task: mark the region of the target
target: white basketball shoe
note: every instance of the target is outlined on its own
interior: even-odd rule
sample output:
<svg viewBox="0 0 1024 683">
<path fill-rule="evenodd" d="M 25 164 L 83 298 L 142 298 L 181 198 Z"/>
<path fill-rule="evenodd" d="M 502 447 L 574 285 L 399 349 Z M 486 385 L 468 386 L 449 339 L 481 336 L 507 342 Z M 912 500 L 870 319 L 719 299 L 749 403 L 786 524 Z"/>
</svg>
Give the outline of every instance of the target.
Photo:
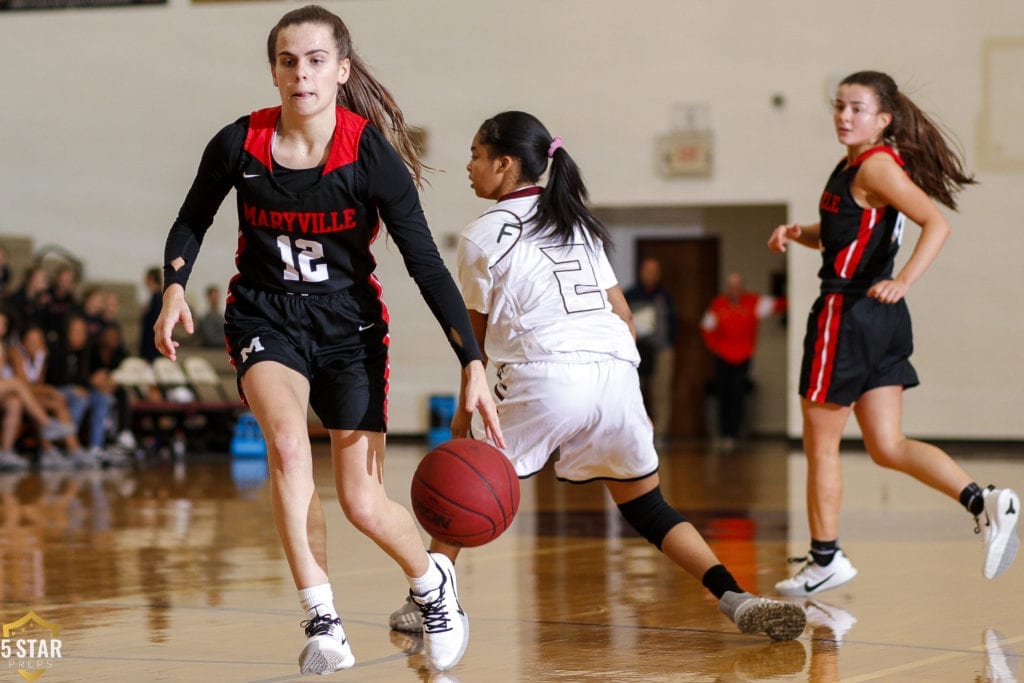
<svg viewBox="0 0 1024 683">
<path fill-rule="evenodd" d="M 315 674 L 326 675 L 342 669 L 351 668 L 356 662 L 344 632 L 340 618 L 330 614 L 321 614 L 317 612 L 316 616 L 301 623 L 307 637 L 307 642 L 300 654 L 298 661 L 302 674 L 307 675 Z"/>
<path fill-rule="evenodd" d="M 468 644 L 469 633 L 468 618 L 459 604 L 454 566 L 448 557 L 440 553 L 429 553 L 443 576 L 441 586 L 422 595 L 410 593 L 413 600 L 419 607 L 422 619 L 425 651 L 431 667 L 434 671 L 445 671 L 455 666 L 461 659 Z"/>
<path fill-rule="evenodd" d="M 982 532 L 985 552 L 983 567 L 983 573 L 986 578 L 993 579 L 1004 573 L 1014 561 L 1019 545 L 1019 539 L 1015 530 L 1020 510 L 1020 499 L 1016 492 L 1011 489 L 998 489 L 990 485 L 983 491 L 984 503 L 983 517 L 976 518 L 978 526 L 975 532 Z"/>
<path fill-rule="evenodd" d="M 831 562 L 826 566 L 819 565 L 814 561 L 813 556 L 809 554 L 803 559 L 804 565 L 793 577 L 776 583 L 775 588 L 780 595 L 789 596 L 805 597 L 835 588 L 853 579 L 859 573 L 842 551 L 837 549 Z"/>
</svg>

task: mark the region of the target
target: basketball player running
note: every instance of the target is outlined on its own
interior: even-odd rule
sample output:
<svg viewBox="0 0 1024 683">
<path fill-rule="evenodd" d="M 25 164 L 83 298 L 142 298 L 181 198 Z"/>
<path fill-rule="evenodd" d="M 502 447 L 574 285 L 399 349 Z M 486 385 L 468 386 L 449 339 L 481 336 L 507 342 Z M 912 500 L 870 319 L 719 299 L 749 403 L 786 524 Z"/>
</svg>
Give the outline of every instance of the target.
<svg viewBox="0 0 1024 683">
<path fill-rule="evenodd" d="M 811 549 L 797 575 L 775 585 L 781 595 L 804 596 L 834 588 L 851 580 L 858 573 L 837 543 L 842 486 L 839 450 L 842 433 L 852 411 L 860 425 L 867 450 L 876 464 L 902 471 L 960 502 L 976 520 L 975 533 L 981 532 L 984 543 L 983 575 L 995 579 L 1011 565 L 1019 545 L 1015 530 L 1020 507 L 1018 495 L 1011 489 L 981 488 L 946 453 L 931 445 L 905 437 L 900 427 L 903 391 L 919 383 L 909 359 L 912 348 L 911 324 L 904 296 L 937 256 L 951 228 L 932 198 L 955 210 L 954 194 L 974 180 L 963 171 L 962 161 L 928 117 L 883 73 L 867 71 L 849 75 L 838 87 L 833 113 L 837 136 L 848 152 L 829 178 L 820 202 L 820 222 L 812 225 L 780 225 L 772 232 L 768 248 L 781 253 L 791 241 L 822 251 L 821 294 L 811 310 L 806 334 L 800 384 L 805 454 L 808 461 L 807 495 Z M 894 276 L 894 261 L 907 217 L 921 227 L 921 234 L 906 265 Z"/>
<path fill-rule="evenodd" d="M 587 193 L 573 158 L 533 115 L 510 110 L 485 121 L 474 137 L 467 169 L 475 194 L 498 203 L 468 227 L 461 237 L 458 257 L 460 286 L 481 345 L 498 370 L 497 405 L 508 447 L 506 451 L 521 478 L 538 473 L 556 448 L 561 453 L 554 470 L 559 478 L 576 484 L 602 479 L 627 522 L 673 561 L 700 581 L 720 602 L 718 607 L 746 633 L 763 633 L 780 640 L 797 638 L 805 627 L 805 613 L 799 605 L 765 599 L 743 591 L 691 523 L 662 498 L 652 425 L 645 412 L 637 370 L 639 361 L 629 308 L 604 251 L 609 233 L 584 205 Z M 409 601 L 391 616 L 392 629 L 419 630 L 421 612 Z M 453 421 L 453 435 L 464 436 L 470 432 L 470 413 L 461 410 Z M 454 559 L 459 549 L 433 540 L 430 548 Z M 535 184 L 548 171 L 546 188 Z"/>
<path fill-rule="evenodd" d="M 303 674 L 325 674 L 354 665 L 354 657 L 335 608 L 326 559 L 326 528 L 313 477 L 306 408 L 311 405 L 329 431 L 336 489 L 346 517 L 396 561 L 409 579 L 412 596 L 425 621 L 425 647 L 431 667 L 444 671 L 459 662 L 468 641 L 468 622 L 459 604 L 453 565 L 443 554 L 427 555 L 410 512 L 387 497 L 383 484 L 388 366 L 388 313 L 381 300 L 370 247 L 383 220 L 430 309 L 437 318 L 462 365 L 462 396 L 468 410 L 480 409 L 491 439 L 503 443 L 477 342 L 455 283 L 443 264 L 427 227 L 412 176 L 418 181 L 421 167 L 399 108 L 351 48 L 349 32 L 339 17 L 316 5 L 289 11 L 270 32 L 266 49 L 282 105 L 245 116 L 221 130 L 207 146 L 194 182 L 166 239 L 163 308 L 154 330 L 159 351 L 174 361 L 177 344 L 170 335 L 178 322 L 191 334 L 194 322 L 183 292 L 204 235 L 229 189 L 236 188 L 239 220 L 238 273 L 230 284 L 225 327 L 230 356 L 239 376 L 239 386 L 266 436 L 275 522 L 307 619 L 302 623 L 307 639 L 298 661 Z"/>
</svg>

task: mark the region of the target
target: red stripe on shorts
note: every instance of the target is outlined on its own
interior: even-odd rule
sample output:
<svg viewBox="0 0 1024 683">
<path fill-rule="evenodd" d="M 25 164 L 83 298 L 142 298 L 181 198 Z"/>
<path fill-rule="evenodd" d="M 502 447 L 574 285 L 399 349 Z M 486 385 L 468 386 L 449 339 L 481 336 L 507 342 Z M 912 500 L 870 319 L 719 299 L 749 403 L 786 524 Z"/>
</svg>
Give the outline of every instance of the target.
<svg viewBox="0 0 1024 683">
<path fill-rule="evenodd" d="M 818 316 L 817 325 L 817 333 L 806 398 L 815 402 L 826 402 L 835 358 L 839 326 L 842 311 L 843 294 L 826 294 L 825 303 Z"/>
</svg>

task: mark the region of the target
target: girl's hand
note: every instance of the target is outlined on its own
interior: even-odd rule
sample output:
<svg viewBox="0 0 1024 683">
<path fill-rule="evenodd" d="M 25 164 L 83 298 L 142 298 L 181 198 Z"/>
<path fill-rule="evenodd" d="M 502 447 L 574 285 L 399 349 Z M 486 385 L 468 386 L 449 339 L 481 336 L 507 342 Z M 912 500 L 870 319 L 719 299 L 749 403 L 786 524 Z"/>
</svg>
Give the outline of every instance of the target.
<svg viewBox="0 0 1024 683">
<path fill-rule="evenodd" d="M 791 241 L 797 240 L 802 234 L 802 227 L 798 224 L 791 224 L 787 225 L 779 225 L 773 232 L 767 243 L 770 250 L 779 253 L 783 253 L 787 250 L 786 245 Z"/>
<path fill-rule="evenodd" d="M 195 332 L 192 315 L 184 296 L 184 289 L 178 284 L 172 284 L 165 290 L 160 314 L 154 326 L 156 348 L 163 355 L 172 361 L 176 360 L 176 350 L 179 344 L 171 338 L 176 324 L 180 322 L 188 334 Z"/>
<path fill-rule="evenodd" d="M 899 302 L 905 295 L 909 288 L 909 286 L 896 279 L 890 280 L 883 280 L 876 283 L 867 291 L 867 296 L 874 298 L 883 303 L 892 304 Z"/>
<path fill-rule="evenodd" d="M 469 436 L 469 424 L 474 411 L 479 411 L 483 420 L 487 437 L 498 447 L 504 449 L 505 445 L 497 415 L 496 407 L 487 382 L 486 372 L 481 361 L 472 361 L 463 370 L 463 385 L 461 394 L 463 403 L 456 412 L 451 423 L 452 435 L 456 438 Z"/>
</svg>

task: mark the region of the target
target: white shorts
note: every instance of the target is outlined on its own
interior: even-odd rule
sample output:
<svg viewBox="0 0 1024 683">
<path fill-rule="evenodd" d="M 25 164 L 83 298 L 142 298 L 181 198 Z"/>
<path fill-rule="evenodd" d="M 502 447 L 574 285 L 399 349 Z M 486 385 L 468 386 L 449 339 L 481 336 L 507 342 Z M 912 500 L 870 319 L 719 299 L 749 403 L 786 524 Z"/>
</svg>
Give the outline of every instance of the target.
<svg viewBox="0 0 1024 683">
<path fill-rule="evenodd" d="M 501 368 L 495 390 L 499 420 L 507 447 L 505 451 L 521 478 L 539 472 L 557 448 L 559 455 L 554 467 L 558 479 L 578 483 L 596 479 L 637 480 L 655 473 L 659 467 L 652 426 L 645 411 L 636 368 L 630 362 L 613 359 L 599 362 L 577 363 L 538 362 L 507 364 Z"/>
</svg>

